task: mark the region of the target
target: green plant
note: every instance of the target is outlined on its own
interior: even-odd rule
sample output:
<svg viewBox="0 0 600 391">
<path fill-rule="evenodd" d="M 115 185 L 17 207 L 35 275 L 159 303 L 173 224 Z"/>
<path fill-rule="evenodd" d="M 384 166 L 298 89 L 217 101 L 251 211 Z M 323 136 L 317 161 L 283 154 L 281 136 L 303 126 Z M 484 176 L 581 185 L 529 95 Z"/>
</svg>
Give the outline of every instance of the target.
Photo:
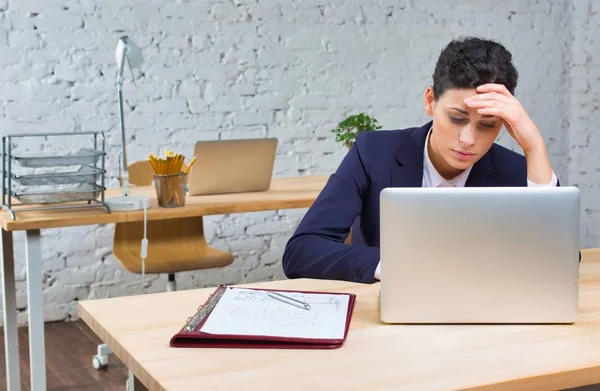
<svg viewBox="0 0 600 391">
<path fill-rule="evenodd" d="M 335 140 L 339 142 L 343 142 L 346 147 L 350 148 L 353 146 L 356 136 L 361 132 L 377 130 L 381 128 L 377 120 L 364 113 L 361 113 L 356 115 L 351 115 L 339 123 L 336 128 L 332 129 L 331 131 L 336 134 Z"/>
</svg>

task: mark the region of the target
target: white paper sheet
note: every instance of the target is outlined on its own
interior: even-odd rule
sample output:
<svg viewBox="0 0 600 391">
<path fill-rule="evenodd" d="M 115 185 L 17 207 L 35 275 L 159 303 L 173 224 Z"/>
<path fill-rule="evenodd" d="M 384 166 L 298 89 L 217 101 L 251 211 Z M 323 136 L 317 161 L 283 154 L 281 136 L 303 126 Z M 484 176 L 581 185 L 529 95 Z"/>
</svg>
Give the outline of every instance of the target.
<svg viewBox="0 0 600 391">
<path fill-rule="evenodd" d="M 303 309 L 277 300 L 267 295 L 264 291 L 239 288 L 228 288 L 225 292 L 201 329 L 202 332 L 214 334 L 249 335 L 326 339 L 342 339 L 344 335 L 348 308 L 349 295 L 336 294 L 308 294 L 274 291 L 289 297 L 306 302 L 311 306 L 310 310 Z"/>
</svg>

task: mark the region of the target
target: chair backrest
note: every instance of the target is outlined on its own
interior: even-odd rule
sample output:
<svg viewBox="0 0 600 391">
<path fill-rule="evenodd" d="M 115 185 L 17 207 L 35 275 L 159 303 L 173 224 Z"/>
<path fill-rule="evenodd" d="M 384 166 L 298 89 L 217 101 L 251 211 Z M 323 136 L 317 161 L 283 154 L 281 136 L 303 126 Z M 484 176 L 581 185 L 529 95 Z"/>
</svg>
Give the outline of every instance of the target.
<svg viewBox="0 0 600 391">
<path fill-rule="evenodd" d="M 128 165 L 129 178 L 130 184 L 137 186 L 148 186 L 152 184 L 153 180 L 153 171 L 151 166 L 148 161 L 138 161 Z"/>
<path fill-rule="evenodd" d="M 152 185 L 154 172 L 151 166 L 149 161 L 145 160 L 146 161 L 138 161 L 128 165 L 129 179 L 131 185 L 140 186 L 148 186 Z M 188 167 L 184 164 L 181 169 L 184 170 Z M 120 183 L 122 186 L 122 178 L 120 178 Z"/>
</svg>

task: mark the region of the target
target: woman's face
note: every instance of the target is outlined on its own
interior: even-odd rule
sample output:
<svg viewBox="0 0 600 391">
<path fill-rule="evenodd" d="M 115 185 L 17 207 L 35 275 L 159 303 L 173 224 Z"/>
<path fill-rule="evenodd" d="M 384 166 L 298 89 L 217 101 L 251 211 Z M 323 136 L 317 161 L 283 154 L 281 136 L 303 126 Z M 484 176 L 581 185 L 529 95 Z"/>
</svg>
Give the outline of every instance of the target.
<svg viewBox="0 0 600 391">
<path fill-rule="evenodd" d="M 435 101 L 432 87 L 428 87 L 425 92 L 424 100 L 426 113 L 433 118 L 433 124 L 428 151 L 431 161 L 439 173 L 447 179 L 451 179 L 464 170 L 475 164 L 482 156 L 486 154 L 493 144 L 503 126 L 503 122 L 499 117 L 482 115 L 478 113 L 476 108 L 467 107 L 464 100 L 478 93 L 475 89 L 448 89 Z"/>
</svg>

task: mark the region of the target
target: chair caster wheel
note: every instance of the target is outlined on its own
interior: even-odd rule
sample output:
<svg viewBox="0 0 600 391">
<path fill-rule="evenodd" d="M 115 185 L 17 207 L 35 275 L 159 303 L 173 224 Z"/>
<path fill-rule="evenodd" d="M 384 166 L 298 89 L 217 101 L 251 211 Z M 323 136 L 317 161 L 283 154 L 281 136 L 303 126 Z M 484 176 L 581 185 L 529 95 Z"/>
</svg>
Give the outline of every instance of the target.
<svg viewBox="0 0 600 391">
<path fill-rule="evenodd" d="M 108 363 L 108 356 L 106 355 L 94 355 L 93 358 L 93 367 L 96 369 L 102 369 L 107 367 Z"/>
</svg>

